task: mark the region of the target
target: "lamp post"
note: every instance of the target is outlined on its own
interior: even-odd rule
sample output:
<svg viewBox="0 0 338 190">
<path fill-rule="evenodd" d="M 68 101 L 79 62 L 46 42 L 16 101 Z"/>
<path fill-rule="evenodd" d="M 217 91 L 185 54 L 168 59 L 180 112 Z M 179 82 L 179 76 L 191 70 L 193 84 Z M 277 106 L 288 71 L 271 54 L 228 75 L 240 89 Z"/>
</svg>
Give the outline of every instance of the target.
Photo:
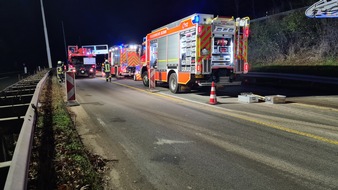
<svg viewBox="0 0 338 190">
<path fill-rule="evenodd" d="M 46 47 L 48 62 L 49 68 L 52 68 L 52 64 L 50 50 L 48 36 L 46 24 L 44 12 L 43 4 L 42 0 L 40 0 L 41 6 L 42 17 L 43 21 L 44 31 L 45 37 Z"/>
<path fill-rule="evenodd" d="M 66 45 L 66 41 L 64 28 L 63 21 L 62 22 L 62 29 L 63 33 L 64 45 L 65 50 L 66 60 L 68 58 L 68 54 Z"/>
</svg>

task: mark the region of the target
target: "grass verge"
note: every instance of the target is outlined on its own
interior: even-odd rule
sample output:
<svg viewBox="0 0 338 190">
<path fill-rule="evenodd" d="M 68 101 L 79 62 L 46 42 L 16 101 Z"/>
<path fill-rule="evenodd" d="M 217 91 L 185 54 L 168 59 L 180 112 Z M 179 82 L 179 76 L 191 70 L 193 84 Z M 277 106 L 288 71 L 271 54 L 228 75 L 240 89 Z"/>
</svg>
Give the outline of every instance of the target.
<svg viewBox="0 0 338 190">
<path fill-rule="evenodd" d="M 102 159 L 87 152 L 84 147 L 72 121 L 63 99 L 63 92 L 55 77 L 52 74 L 47 80 L 39 101 L 42 105 L 39 109 L 39 115 L 33 143 L 29 173 L 28 189 L 103 189 L 101 176 L 98 171 L 103 167 L 104 163 Z"/>
</svg>

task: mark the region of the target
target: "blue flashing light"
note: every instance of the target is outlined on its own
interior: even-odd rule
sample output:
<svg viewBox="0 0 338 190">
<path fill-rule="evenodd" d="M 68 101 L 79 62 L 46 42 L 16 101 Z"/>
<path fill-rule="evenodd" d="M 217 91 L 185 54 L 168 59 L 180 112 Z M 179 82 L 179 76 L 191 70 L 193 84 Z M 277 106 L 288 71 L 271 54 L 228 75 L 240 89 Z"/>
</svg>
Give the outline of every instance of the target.
<svg viewBox="0 0 338 190">
<path fill-rule="evenodd" d="M 192 21 L 194 23 L 199 23 L 200 19 L 200 16 L 199 15 L 195 15 Z"/>
</svg>

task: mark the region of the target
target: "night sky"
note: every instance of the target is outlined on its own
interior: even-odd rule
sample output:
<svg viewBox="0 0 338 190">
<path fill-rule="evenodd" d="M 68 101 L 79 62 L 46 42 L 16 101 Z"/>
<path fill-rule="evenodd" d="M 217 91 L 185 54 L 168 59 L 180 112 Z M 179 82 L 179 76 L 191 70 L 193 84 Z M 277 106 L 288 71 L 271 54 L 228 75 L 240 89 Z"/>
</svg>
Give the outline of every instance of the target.
<svg viewBox="0 0 338 190">
<path fill-rule="evenodd" d="M 143 37 L 152 30 L 177 20 L 195 13 L 203 13 L 224 16 L 244 17 L 248 15 L 252 19 L 261 17 L 274 12 L 279 12 L 301 7 L 312 5 L 308 0 L 300 0 L 296 2 L 292 0 L 182 0 L 178 1 L 156 0 L 142 0 L 144 1 L 129 0 L 57 0 L 44 1 L 44 8 L 49 40 L 51 54 L 53 65 L 55 68 L 57 60 L 66 60 L 66 55 L 63 31 L 65 35 L 66 46 L 71 45 L 90 45 L 107 44 L 110 46 L 126 43 L 141 43 Z M 42 67 L 48 67 L 46 48 L 42 18 L 40 0 L 29 1 L 25 0 L 1 0 L 0 5 L 0 17 L 1 21 L 0 40 L 0 64 L 5 67 L 0 73 L 10 71 L 21 70 L 23 62 L 31 69 L 35 69 L 38 65 Z"/>
</svg>

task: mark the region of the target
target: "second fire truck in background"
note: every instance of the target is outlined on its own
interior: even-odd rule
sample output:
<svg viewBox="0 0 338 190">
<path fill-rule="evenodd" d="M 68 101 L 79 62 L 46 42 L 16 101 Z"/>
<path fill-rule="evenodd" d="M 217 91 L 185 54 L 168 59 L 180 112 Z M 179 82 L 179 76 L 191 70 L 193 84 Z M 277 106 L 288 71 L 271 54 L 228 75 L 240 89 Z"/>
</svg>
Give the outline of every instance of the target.
<svg viewBox="0 0 338 190">
<path fill-rule="evenodd" d="M 145 58 L 146 66 L 142 68 L 142 76 L 144 85 L 155 86 L 155 82 L 164 82 L 169 84 L 169 88 L 171 92 L 176 93 L 185 89 L 189 89 L 195 86 L 211 86 L 212 82 L 221 85 L 233 84 L 240 79 L 240 74 L 244 74 L 248 72 L 247 54 L 248 50 L 248 40 L 250 19 L 248 17 L 235 19 L 232 17 L 215 17 L 209 14 L 194 14 L 154 30 L 145 37 Z"/>
<path fill-rule="evenodd" d="M 92 45 L 82 46 L 80 49 L 78 46 L 72 45 L 68 47 L 68 64 L 69 70 L 71 70 L 76 73 L 74 74 L 77 76 L 91 77 L 95 77 L 96 76 L 97 58 L 98 55 L 104 55 L 108 54 L 108 45 Z"/>
<path fill-rule="evenodd" d="M 131 76 L 136 80 L 141 80 L 140 70 L 142 67 L 140 56 L 142 46 L 137 44 L 123 44 L 125 45 L 114 46 L 109 49 L 108 60 L 111 64 L 112 65 L 111 72 L 112 75 L 117 77 L 120 76 Z"/>
<path fill-rule="evenodd" d="M 95 54 L 91 53 L 91 52 L 84 48 L 80 48 L 77 46 L 68 46 L 68 66 L 71 71 L 75 72 L 75 75 L 78 76 L 95 77 L 96 75 L 96 61 Z"/>
</svg>

